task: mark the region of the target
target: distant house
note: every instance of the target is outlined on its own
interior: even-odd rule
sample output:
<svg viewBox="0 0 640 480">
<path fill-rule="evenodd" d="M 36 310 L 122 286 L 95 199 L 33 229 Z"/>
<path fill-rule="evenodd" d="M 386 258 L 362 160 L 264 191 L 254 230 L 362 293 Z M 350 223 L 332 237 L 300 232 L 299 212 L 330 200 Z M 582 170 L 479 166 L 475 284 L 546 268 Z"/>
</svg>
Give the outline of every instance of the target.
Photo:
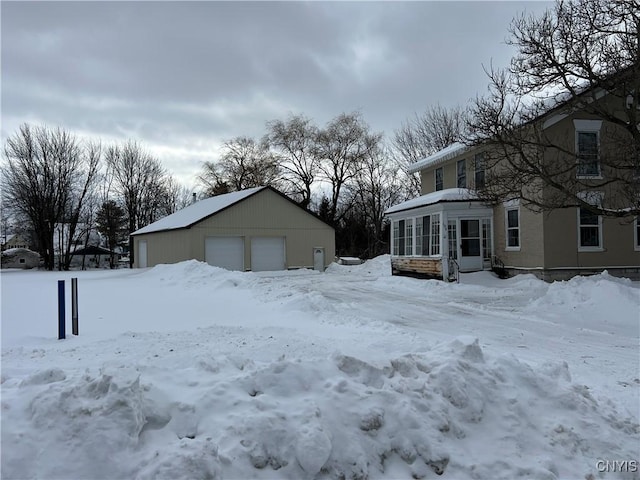
<svg viewBox="0 0 640 480">
<path fill-rule="evenodd" d="M 537 213 L 515 198 L 503 203 L 490 205 L 480 200 L 476 193 L 485 187 L 487 176 L 483 146 L 470 147 L 460 144 L 455 144 L 412 165 L 408 172 L 420 174 L 422 196 L 387 209 L 386 214 L 391 221 L 391 260 L 393 273 L 438 278 L 451 279 L 454 273 L 493 269 L 507 275 L 530 272 L 545 280 L 566 279 L 578 274 L 592 274 L 605 270 L 614 275 L 640 279 L 640 225 L 637 217 L 607 218 L 599 216 L 584 208 L 568 205 L 543 213 Z M 605 208 L 608 199 L 597 188 L 588 186 L 606 183 L 607 171 L 600 166 L 601 155 L 616 155 L 615 148 L 601 133 L 613 128 L 607 120 L 587 113 L 574 105 L 567 105 L 537 119 L 542 131 L 565 156 L 542 154 L 543 161 L 566 162 L 566 172 L 587 186 L 583 192 L 585 203 L 597 202 Z M 540 195 L 547 195 L 547 189 L 542 189 Z"/>
<path fill-rule="evenodd" d="M 8 268 L 21 269 L 26 269 L 37 268 L 40 263 L 40 256 L 38 253 L 25 248 L 10 248 L 1 252 L 0 266 L 4 269 Z"/>
<path fill-rule="evenodd" d="M 335 253 L 335 233 L 333 228 L 314 214 L 306 210 L 273 187 L 258 187 L 250 189 L 212 197 L 195 203 L 145 227 L 133 232 L 134 266 L 141 268 L 193 259 L 207 262 L 211 265 L 233 270 L 267 271 L 300 268 L 313 268 L 322 270 L 333 261 Z"/>
<path fill-rule="evenodd" d="M 0 246 L 2 251 L 15 248 L 28 249 L 29 245 L 27 241 L 21 236 L 17 234 L 13 234 L 9 235 L 6 235 L 6 237 L 0 237 Z"/>
</svg>

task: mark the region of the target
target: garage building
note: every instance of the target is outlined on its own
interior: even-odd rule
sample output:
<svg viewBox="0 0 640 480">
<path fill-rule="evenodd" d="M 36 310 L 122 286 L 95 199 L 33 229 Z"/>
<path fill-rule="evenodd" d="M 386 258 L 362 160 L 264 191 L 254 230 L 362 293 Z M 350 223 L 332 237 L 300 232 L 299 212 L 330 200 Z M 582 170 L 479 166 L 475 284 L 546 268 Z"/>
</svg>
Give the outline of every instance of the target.
<svg viewBox="0 0 640 480">
<path fill-rule="evenodd" d="M 335 233 L 332 227 L 272 187 L 258 187 L 216 196 L 195 203 L 177 212 L 132 233 L 134 250 L 134 267 L 142 268 L 194 259 L 207 262 L 211 265 L 238 271 L 264 271 L 303 268 L 322 270 L 333 261 L 335 253 Z"/>
</svg>

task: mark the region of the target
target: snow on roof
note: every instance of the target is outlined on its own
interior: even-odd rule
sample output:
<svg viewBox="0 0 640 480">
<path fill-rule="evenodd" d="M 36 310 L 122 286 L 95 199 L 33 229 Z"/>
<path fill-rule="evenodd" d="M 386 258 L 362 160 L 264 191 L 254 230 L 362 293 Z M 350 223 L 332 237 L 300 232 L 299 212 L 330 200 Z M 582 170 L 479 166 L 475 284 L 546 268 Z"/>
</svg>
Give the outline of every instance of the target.
<svg viewBox="0 0 640 480">
<path fill-rule="evenodd" d="M 189 206 L 140 229 L 131 234 L 135 235 L 149 233 L 167 230 L 186 228 L 201 220 L 214 214 L 266 188 L 262 186 L 212 197 L 199 201 Z"/>
<path fill-rule="evenodd" d="M 467 149 L 468 147 L 461 143 L 457 142 L 441 150 L 430 156 L 420 160 L 413 164 L 407 169 L 408 173 L 415 173 L 427 167 L 433 166 L 454 157 Z"/>
<path fill-rule="evenodd" d="M 477 201 L 478 197 L 474 192 L 468 189 L 460 188 L 451 188 L 430 193 L 404 202 L 393 206 L 385 211 L 385 215 L 411 209 L 438 203 L 443 202 L 468 201 Z"/>
</svg>

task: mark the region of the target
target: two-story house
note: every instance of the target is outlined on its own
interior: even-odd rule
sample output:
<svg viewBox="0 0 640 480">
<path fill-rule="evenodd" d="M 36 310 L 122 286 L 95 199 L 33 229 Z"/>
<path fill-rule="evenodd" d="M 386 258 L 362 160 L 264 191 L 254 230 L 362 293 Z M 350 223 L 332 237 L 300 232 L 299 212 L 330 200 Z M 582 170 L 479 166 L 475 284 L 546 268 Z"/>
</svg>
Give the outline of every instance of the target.
<svg viewBox="0 0 640 480">
<path fill-rule="evenodd" d="M 578 205 L 540 211 L 516 196 L 507 201 L 489 202 L 478 195 L 490 177 L 486 159 L 488 147 L 454 144 L 412 165 L 408 172 L 421 174 L 421 196 L 389 208 L 385 213 L 391 222 L 391 260 L 393 273 L 425 277 L 450 279 L 458 272 L 468 272 L 491 269 L 499 265 L 501 271 L 508 274 L 531 273 L 545 280 L 566 279 L 578 274 L 592 274 L 606 270 L 613 275 L 640 279 L 640 225 L 637 217 L 613 217 L 598 215 Z M 568 104 L 565 109 L 557 108 L 537 120 L 545 135 L 558 145 L 557 151 L 572 153 L 562 156 L 544 151 L 545 162 L 567 162 L 566 175 L 579 179 L 586 186 L 592 178 L 594 185 L 607 185 L 608 167 L 601 166 L 599 160 L 604 155 L 615 155 L 615 145 L 607 142 L 608 135 L 602 133 L 614 128 L 607 121 Z M 605 205 L 612 195 L 597 188 L 585 188 L 583 200 Z M 540 185 L 539 195 L 551 195 L 546 185 Z"/>
</svg>

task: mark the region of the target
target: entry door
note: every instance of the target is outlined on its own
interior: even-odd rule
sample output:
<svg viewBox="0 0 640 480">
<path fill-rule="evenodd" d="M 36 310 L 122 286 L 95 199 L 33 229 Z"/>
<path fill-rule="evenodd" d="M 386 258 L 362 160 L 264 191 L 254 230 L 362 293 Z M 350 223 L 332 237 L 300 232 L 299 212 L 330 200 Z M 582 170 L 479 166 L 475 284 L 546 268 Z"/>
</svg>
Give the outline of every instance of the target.
<svg viewBox="0 0 640 480">
<path fill-rule="evenodd" d="M 276 271 L 285 269 L 285 237 L 253 237 L 251 240 L 251 271 Z"/>
<path fill-rule="evenodd" d="M 148 264 L 147 257 L 147 241 L 145 240 L 143 241 L 139 241 L 138 246 L 138 261 L 137 261 L 139 268 L 147 268 Z"/>
<path fill-rule="evenodd" d="M 313 251 L 314 251 L 313 257 L 314 263 L 314 270 L 320 271 L 324 271 L 324 248 L 322 247 L 314 247 Z"/>
<path fill-rule="evenodd" d="M 205 261 L 210 265 L 215 266 L 229 270 L 233 270 L 244 271 L 244 241 L 243 237 L 206 237 L 205 242 Z"/>
<path fill-rule="evenodd" d="M 460 271 L 478 271 L 483 269 L 482 244 L 480 224 L 480 219 L 460 219 L 459 261 Z"/>
</svg>

